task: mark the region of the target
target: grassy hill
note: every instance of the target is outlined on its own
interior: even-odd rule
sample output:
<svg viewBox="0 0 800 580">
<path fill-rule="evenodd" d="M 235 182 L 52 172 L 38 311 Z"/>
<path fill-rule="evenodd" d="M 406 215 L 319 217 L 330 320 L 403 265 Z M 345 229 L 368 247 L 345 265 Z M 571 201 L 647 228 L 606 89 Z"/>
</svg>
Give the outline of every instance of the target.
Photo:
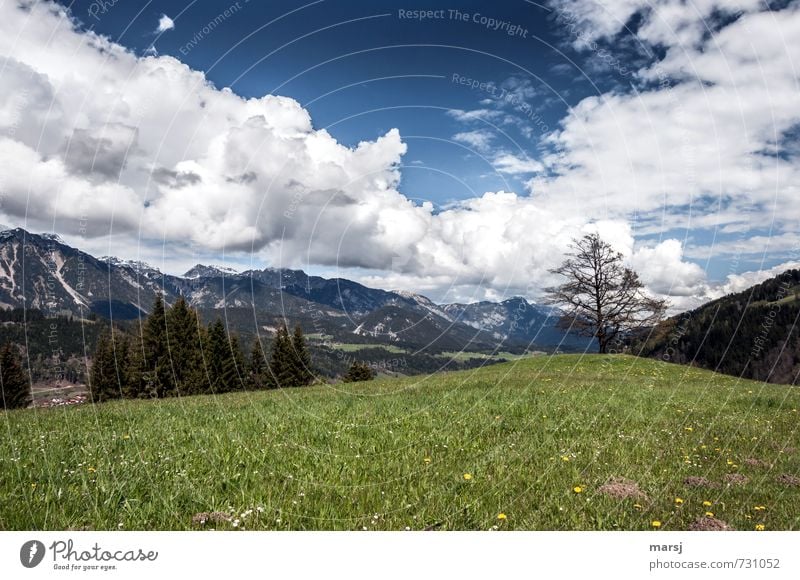
<svg viewBox="0 0 800 580">
<path fill-rule="evenodd" d="M 344 530 L 463 529 L 653 529 L 656 520 L 662 530 L 727 525 L 736 529 L 800 529 L 800 390 L 785 386 L 750 382 L 697 369 L 632 357 L 566 355 L 528 358 L 477 370 L 395 380 L 165 401 L 125 401 L 93 406 L 8 412 L 3 415 L 4 436 L 0 442 L 0 529 L 340 529 Z"/>
</svg>

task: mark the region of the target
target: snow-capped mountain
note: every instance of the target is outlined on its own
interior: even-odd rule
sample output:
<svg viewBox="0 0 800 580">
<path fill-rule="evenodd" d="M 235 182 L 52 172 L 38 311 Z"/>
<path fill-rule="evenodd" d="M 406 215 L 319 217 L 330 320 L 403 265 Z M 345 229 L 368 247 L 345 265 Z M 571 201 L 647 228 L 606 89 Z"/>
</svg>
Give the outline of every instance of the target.
<svg viewBox="0 0 800 580">
<path fill-rule="evenodd" d="M 428 298 L 411 292 L 374 289 L 343 278 L 326 279 L 297 270 L 269 268 L 238 273 L 230 268 L 197 264 L 182 276 L 167 275 L 147 263 L 123 260 L 107 256 L 99 259 L 67 245 L 55 235 L 33 234 L 19 228 L 0 232 L 0 308 L 34 308 L 49 314 L 84 316 L 91 312 L 120 320 L 137 318 L 149 310 L 157 294 L 162 294 L 168 304 L 181 296 L 207 316 L 216 316 L 215 311 L 226 310 L 225 318 L 241 326 L 254 325 L 271 329 L 280 318 L 302 323 L 308 333 L 334 336 L 336 340 L 394 344 L 448 350 L 493 348 L 497 343 L 546 347 L 561 344 L 565 333 L 555 328 L 555 319 L 550 311 L 519 298 L 493 303 L 437 305 Z"/>
<path fill-rule="evenodd" d="M 452 304 L 441 306 L 444 311 L 455 320 L 474 328 L 489 332 L 496 340 L 506 340 L 552 346 L 579 348 L 587 344 L 587 339 L 567 334 L 557 327 L 558 313 L 555 309 L 530 302 L 521 297 L 514 297 L 498 303 L 485 301 L 469 304 Z"/>
<path fill-rule="evenodd" d="M 233 268 L 221 266 L 197 264 L 182 275 L 184 278 L 191 279 L 220 276 L 236 276 L 240 273 Z"/>
</svg>

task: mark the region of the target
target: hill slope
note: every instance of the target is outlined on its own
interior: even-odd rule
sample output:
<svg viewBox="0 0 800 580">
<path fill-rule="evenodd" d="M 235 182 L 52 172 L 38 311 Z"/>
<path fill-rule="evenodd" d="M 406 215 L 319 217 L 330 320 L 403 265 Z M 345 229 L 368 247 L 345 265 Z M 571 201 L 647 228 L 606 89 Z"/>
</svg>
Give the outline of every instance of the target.
<svg viewBox="0 0 800 580">
<path fill-rule="evenodd" d="M 477 370 L 410 379 L 163 401 L 132 401 L 54 410 L 24 410 L 5 414 L 6 434 L 0 441 L 0 529 L 234 529 L 388 529 L 562 529 L 645 530 L 658 520 L 663 531 L 708 524 L 704 512 L 736 529 L 800 529 L 800 460 L 797 433 L 800 392 L 790 387 L 749 382 L 702 370 L 627 356 L 564 356 L 531 358 Z"/>
<path fill-rule="evenodd" d="M 733 294 L 706 304 L 697 309 L 667 320 L 656 328 L 646 342 L 634 345 L 634 352 L 640 351 L 642 355 L 685 364 L 692 364 L 730 374 L 763 381 L 796 385 L 800 374 L 800 270 L 791 270 L 740 293 Z"/>
</svg>

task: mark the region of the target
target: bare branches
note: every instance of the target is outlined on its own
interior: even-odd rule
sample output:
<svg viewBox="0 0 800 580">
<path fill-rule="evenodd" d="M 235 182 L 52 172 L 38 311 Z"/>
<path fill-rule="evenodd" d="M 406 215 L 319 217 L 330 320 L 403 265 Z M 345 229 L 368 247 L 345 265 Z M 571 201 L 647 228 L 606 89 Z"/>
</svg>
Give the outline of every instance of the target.
<svg viewBox="0 0 800 580">
<path fill-rule="evenodd" d="M 566 260 L 550 272 L 563 276 L 567 280 L 559 286 L 547 289 L 549 303 L 561 306 L 562 315 L 559 321 L 560 327 L 598 340 L 600 353 L 606 353 L 609 344 L 621 333 L 655 324 L 662 318 L 667 306 L 666 301 L 653 298 L 646 294 L 636 272 L 624 266 L 622 256 L 596 234 L 589 234 L 578 240 L 574 240 Z"/>
</svg>

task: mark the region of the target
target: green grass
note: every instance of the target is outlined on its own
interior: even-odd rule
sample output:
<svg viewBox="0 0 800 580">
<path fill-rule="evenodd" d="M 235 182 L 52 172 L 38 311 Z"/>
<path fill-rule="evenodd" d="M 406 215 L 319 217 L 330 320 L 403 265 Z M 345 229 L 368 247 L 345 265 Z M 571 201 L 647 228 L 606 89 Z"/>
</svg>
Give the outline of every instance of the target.
<svg viewBox="0 0 800 580">
<path fill-rule="evenodd" d="M 234 514 L 240 529 L 491 529 L 650 529 L 652 520 L 662 521 L 662 529 L 684 529 L 707 510 L 737 529 L 800 529 L 800 488 L 779 483 L 779 474 L 800 475 L 798 431 L 800 394 L 795 388 L 750 382 L 695 369 L 629 357 L 563 355 L 534 357 L 473 371 L 342 385 L 162 401 L 130 401 L 60 409 L 13 411 L 0 416 L 4 432 L 0 442 L 0 529 L 193 529 L 193 514 L 218 511 Z M 615 475 L 636 481 L 648 499 L 612 499 L 596 491 Z M 687 489 L 683 479 L 695 475 L 718 483 L 730 472 L 748 476 L 747 485 Z M 772 464 L 772 468 L 747 465 L 748 457 Z M 202 526 L 230 529 L 234 521 Z"/>
</svg>

